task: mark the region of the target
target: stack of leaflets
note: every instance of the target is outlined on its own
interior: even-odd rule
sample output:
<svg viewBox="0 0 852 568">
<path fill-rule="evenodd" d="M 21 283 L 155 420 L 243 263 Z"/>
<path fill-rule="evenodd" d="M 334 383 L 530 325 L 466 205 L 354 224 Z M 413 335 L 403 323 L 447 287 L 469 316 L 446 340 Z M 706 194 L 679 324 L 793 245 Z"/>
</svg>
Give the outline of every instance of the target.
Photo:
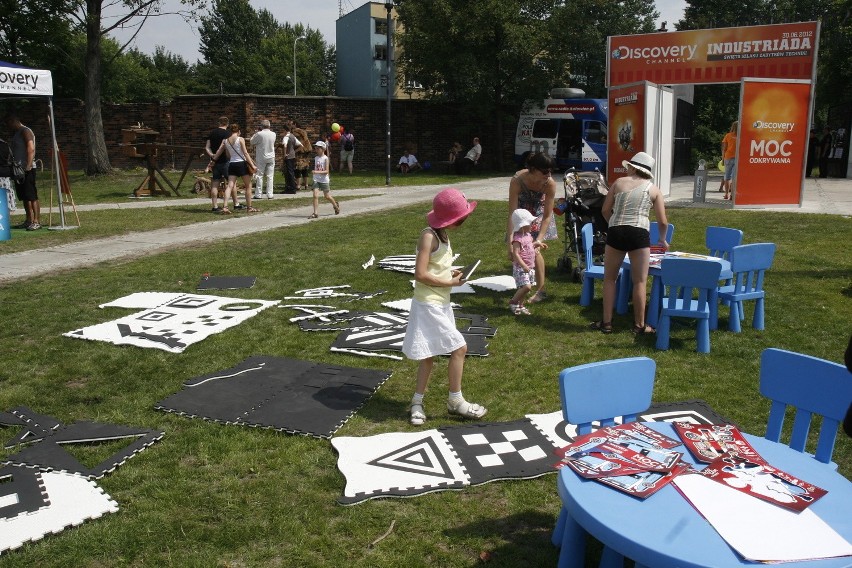
<svg viewBox="0 0 852 568">
<path fill-rule="evenodd" d="M 686 447 L 697 461 L 709 464 L 722 457 L 730 455 L 736 455 L 755 463 L 766 463 L 759 454 L 747 441 L 736 427 L 730 424 L 714 425 L 701 425 L 683 422 L 674 423 L 674 428 Z"/>
<path fill-rule="evenodd" d="M 797 512 L 805 509 L 827 493 L 824 489 L 797 478 L 768 464 L 745 439 L 736 427 L 729 425 L 697 425 L 689 423 L 676 423 L 674 428 L 696 460 L 710 464 L 699 473 L 717 482 L 751 496 Z"/>
<path fill-rule="evenodd" d="M 691 469 L 689 465 L 680 461 L 682 453 L 670 451 L 680 445 L 678 441 L 661 434 L 639 423 L 631 423 L 614 427 L 604 427 L 592 433 L 577 437 L 572 444 L 556 451 L 561 460 L 555 467 L 568 466 L 584 478 L 592 479 L 636 497 L 644 499 L 659 490 L 679 474 Z"/>
</svg>

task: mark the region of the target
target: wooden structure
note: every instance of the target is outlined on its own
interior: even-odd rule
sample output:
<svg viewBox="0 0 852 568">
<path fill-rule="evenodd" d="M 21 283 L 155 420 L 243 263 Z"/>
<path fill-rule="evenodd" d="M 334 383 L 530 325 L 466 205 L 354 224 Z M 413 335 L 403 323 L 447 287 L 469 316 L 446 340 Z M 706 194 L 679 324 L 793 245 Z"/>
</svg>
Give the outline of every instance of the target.
<svg viewBox="0 0 852 568">
<path fill-rule="evenodd" d="M 148 197 L 158 195 L 179 195 L 178 190 L 192 163 L 197 157 L 205 155 L 203 148 L 171 145 L 158 142 L 159 132 L 140 124 L 129 128 L 122 129 L 122 141 L 120 145 L 126 156 L 143 159 L 148 171 L 145 178 L 133 191 L 133 197 Z M 184 167 L 176 184 L 172 183 L 158 165 L 158 160 L 161 154 L 170 151 L 186 151 L 188 156 Z"/>
</svg>

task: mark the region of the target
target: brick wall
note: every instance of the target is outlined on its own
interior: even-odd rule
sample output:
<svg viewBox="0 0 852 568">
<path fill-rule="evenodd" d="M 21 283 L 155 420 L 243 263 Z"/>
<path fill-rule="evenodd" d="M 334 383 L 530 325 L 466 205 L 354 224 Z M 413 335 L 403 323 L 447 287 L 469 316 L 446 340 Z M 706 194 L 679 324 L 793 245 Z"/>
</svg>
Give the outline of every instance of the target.
<svg viewBox="0 0 852 568">
<path fill-rule="evenodd" d="M 250 133 L 264 117 L 270 120 L 274 131 L 278 131 L 283 121 L 292 118 L 299 122 L 314 141 L 330 132 L 331 124 L 336 121 L 353 133 L 356 140 L 355 169 L 385 169 L 386 119 L 386 101 L 377 99 L 347 99 L 335 97 L 309 97 L 242 95 L 186 95 L 167 103 L 104 104 L 102 108 L 105 137 L 112 166 L 123 168 L 142 166 L 142 159 L 127 157 L 120 146 L 122 129 L 140 123 L 160 132 L 159 141 L 168 144 L 194 147 L 193 155 L 203 151 L 207 133 L 215 127 L 219 116 L 224 115 L 243 126 L 243 135 Z M 497 166 L 497 151 L 502 151 L 506 165 L 510 167 L 515 124 L 508 117 L 501 144 L 494 140 L 493 127 L 453 106 L 416 100 L 394 100 L 392 104 L 392 164 L 396 164 L 404 148 L 408 147 L 421 162 L 446 160 L 449 146 L 457 139 L 466 150 L 476 134 L 482 139 L 484 165 L 492 169 Z M 53 101 L 59 147 L 67 155 L 71 169 L 84 169 L 86 162 L 86 144 L 83 119 L 83 103 L 78 100 L 65 99 Z M 17 108 L 22 121 L 33 129 L 37 136 L 38 157 L 46 160 L 49 143 L 48 108 L 47 99 L 33 99 Z M 162 153 L 160 160 L 161 167 L 182 169 L 190 150 Z M 340 146 L 333 143 L 330 154 L 335 168 Z M 193 168 L 205 166 L 204 160 L 195 160 Z"/>
</svg>

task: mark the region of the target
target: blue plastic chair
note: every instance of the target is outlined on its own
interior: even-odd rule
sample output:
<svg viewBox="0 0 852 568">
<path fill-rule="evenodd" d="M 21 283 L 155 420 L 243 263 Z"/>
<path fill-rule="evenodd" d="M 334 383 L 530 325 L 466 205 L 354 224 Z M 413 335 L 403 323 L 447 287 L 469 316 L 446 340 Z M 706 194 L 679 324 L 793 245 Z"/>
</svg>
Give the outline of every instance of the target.
<svg viewBox="0 0 852 568">
<path fill-rule="evenodd" d="M 559 376 L 559 386 L 563 416 L 566 422 L 577 425 L 578 435 L 592 432 L 592 422 L 597 421 L 603 426 L 615 425 L 615 417 L 622 417 L 622 423 L 634 422 L 640 413 L 648 409 L 651 403 L 656 369 L 655 361 L 646 357 L 637 357 L 590 363 L 564 369 Z M 552 538 L 553 545 L 561 548 L 558 564 L 559 568 L 581 568 L 583 555 L 578 553 L 579 549 L 585 551 L 585 532 L 571 517 L 563 504 Z M 623 566 L 623 556 L 605 546 L 600 566 Z M 557 486 L 561 496 L 566 491 L 559 476 Z"/>
<path fill-rule="evenodd" d="M 664 293 L 657 330 L 656 348 L 662 350 L 669 349 L 670 337 L 671 317 L 678 317 L 696 319 L 698 323 L 697 334 L 697 352 L 710 353 L 710 327 L 711 317 L 715 312 L 717 288 L 722 266 L 719 262 L 699 259 L 665 257 L 661 264 L 661 277 Z M 664 292 L 668 286 L 668 294 Z"/>
<path fill-rule="evenodd" d="M 603 281 L 604 275 L 604 266 L 593 264 L 593 255 L 592 250 L 594 242 L 594 228 L 592 223 L 586 223 L 581 230 L 581 238 L 584 251 L 585 261 L 585 267 L 582 273 L 582 285 L 580 299 L 580 306 L 590 306 L 594 297 L 594 281 L 599 280 Z M 618 287 L 621 279 L 622 269 L 619 269 L 616 285 Z M 618 288 L 616 288 L 616 297 L 618 294 Z"/>
<path fill-rule="evenodd" d="M 731 254 L 731 269 L 733 277 L 730 285 L 723 286 L 718 289 L 719 302 L 729 303 L 730 307 L 728 326 L 729 330 L 737 333 L 741 332 L 741 321 L 744 317 L 743 301 L 755 300 L 755 307 L 752 324 L 755 330 L 763 330 L 765 326 L 765 293 L 763 286 L 765 271 L 771 268 L 777 246 L 773 243 L 756 243 L 734 247 Z M 718 304 L 713 305 L 713 322 L 718 319 Z"/>
<path fill-rule="evenodd" d="M 814 357 L 784 350 L 771 348 L 763 351 L 761 358 L 760 377 L 760 393 L 772 401 L 765 438 L 775 442 L 781 442 L 781 434 L 788 405 L 794 407 L 795 413 L 789 445 L 794 450 L 804 453 L 813 414 L 820 415 L 822 420 L 814 456 L 818 461 L 837 467 L 831 460 L 838 429 L 852 400 L 852 376 L 843 365 Z"/>
<path fill-rule="evenodd" d="M 649 231 L 650 242 L 652 246 L 657 244 L 659 241 L 659 224 L 655 221 L 650 222 Z M 671 246 L 672 242 L 673 235 L 675 228 L 675 224 L 669 223 L 667 229 L 666 240 Z"/>
<path fill-rule="evenodd" d="M 713 226 L 708 226 L 705 232 L 705 244 L 708 249 L 708 255 L 730 260 L 730 256 L 733 248 L 742 244 L 743 234 L 741 230 L 732 228 Z"/>
</svg>

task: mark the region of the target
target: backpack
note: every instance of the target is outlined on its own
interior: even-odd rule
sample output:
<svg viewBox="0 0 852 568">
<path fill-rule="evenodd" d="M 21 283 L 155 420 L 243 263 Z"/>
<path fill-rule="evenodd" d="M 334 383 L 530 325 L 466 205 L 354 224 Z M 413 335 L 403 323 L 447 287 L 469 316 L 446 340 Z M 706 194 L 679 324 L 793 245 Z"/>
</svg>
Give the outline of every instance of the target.
<svg viewBox="0 0 852 568">
<path fill-rule="evenodd" d="M 351 134 L 347 134 L 346 136 L 345 134 L 343 148 L 346 151 L 350 151 L 354 150 L 354 142 Z"/>
<path fill-rule="evenodd" d="M 5 141 L 0 139 L 0 177 L 6 177 L 13 178 L 19 184 L 24 183 L 25 173 L 24 168 L 22 164 L 15 160 L 10 145 Z"/>
</svg>

